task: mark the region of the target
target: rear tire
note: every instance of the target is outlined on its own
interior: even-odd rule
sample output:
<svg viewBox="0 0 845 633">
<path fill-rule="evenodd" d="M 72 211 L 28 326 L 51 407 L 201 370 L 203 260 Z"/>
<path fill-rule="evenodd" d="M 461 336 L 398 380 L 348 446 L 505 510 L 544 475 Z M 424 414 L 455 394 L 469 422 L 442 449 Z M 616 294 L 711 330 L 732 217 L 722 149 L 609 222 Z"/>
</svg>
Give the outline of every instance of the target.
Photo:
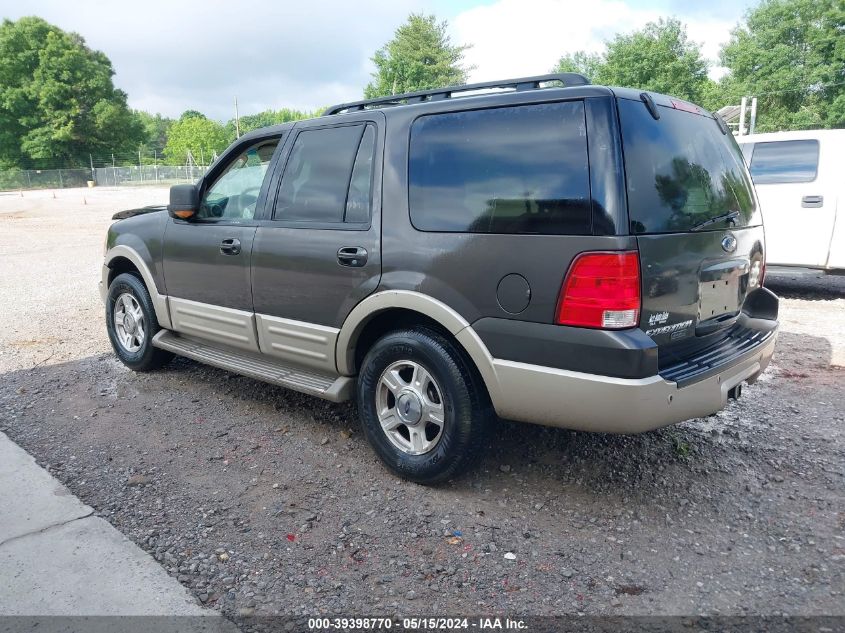
<svg viewBox="0 0 845 633">
<path fill-rule="evenodd" d="M 110 285 L 106 301 L 106 319 L 108 335 L 115 353 L 122 362 L 129 368 L 140 372 L 158 369 L 173 359 L 173 353 L 153 347 L 152 340 L 160 329 L 150 295 L 142 280 L 134 274 L 124 273 L 117 276 Z"/>
<path fill-rule="evenodd" d="M 399 476 L 421 484 L 436 484 L 455 477 L 475 461 L 486 445 L 493 412 L 486 390 L 474 367 L 456 343 L 439 333 L 429 329 L 393 331 L 379 339 L 369 351 L 363 361 L 357 384 L 357 403 L 364 433 L 377 454 L 387 467 Z"/>
</svg>

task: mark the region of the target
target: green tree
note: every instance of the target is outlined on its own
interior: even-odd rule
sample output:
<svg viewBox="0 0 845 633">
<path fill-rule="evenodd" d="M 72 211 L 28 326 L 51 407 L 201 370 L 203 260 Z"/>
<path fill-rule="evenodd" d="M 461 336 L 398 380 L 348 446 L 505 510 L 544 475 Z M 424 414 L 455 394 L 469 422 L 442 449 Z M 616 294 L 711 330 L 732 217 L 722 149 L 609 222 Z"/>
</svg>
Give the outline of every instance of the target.
<svg viewBox="0 0 845 633">
<path fill-rule="evenodd" d="M 593 83 L 638 88 L 672 95 L 711 107 L 715 96 L 715 84 L 707 77 L 708 63 L 702 56 L 700 45 L 688 39 L 685 26 L 677 19 L 670 18 L 648 23 L 643 29 L 625 34 L 619 34 L 606 44 L 606 50 L 600 55 L 578 52 L 561 58 L 555 70 L 559 72 L 580 72 L 587 75 Z"/>
<path fill-rule="evenodd" d="M 579 73 L 594 81 L 595 81 L 603 65 L 603 60 L 601 55 L 577 51 L 577 52 L 563 56 L 559 61 L 553 72 L 572 72 Z"/>
<path fill-rule="evenodd" d="M 730 39 L 721 52 L 721 63 L 730 70 L 722 83 L 726 95 L 733 104 L 743 96 L 758 96 L 757 132 L 825 127 L 845 127 L 845 4 L 840 0 L 764 0 L 746 14 L 745 21 L 734 30 Z"/>
<path fill-rule="evenodd" d="M 311 118 L 319 116 L 320 110 L 313 112 L 303 111 L 287 108 L 283 108 L 278 110 L 267 110 L 251 115 L 246 115 L 239 118 L 239 125 L 241 134 L 248 132 L 252 130 L 279 124 Z M 235 133 L 235 129 L 234 118 L 225 125 L 233 136 Z"/>
<path fill-rule="evenodd" d="M 453 46 L 447 32 L 448 25 L 446 21 L 438 23 L 434 15 L 411 14 L 406 22 L 396 30 L 393 38 L 375 53 L 372 59 L 377 68 L 372 80 L 364 90 L 365 98 L 371 98 L 466 83 L 469 68 L 462 66 L 463 54 L 468 46 Z"/>
<path fill-rule="evenodd" d="M 189 111 L 169 127 L 167 142 L 164 151 L 165 159 L 168 164 L 185 164 L 189 151 L 195 160 L 198 164 L 203 158 L 207 164 L 215 152 L 220 153 L 234 140 L 234 136 L 221 124 L 193 111 Z"/>
<path fill-rule="evenodd" d="M 132 151 L 143 137 L 142 126 L 127 106 L 125 93 L 115 88 L 112 81 L 114 72 L 110 61 L 103 53 L 87 47 L 83 38 L 77 34 L 65 32 L 37 17 L 25 17 L 13 22 L 7 19 L 0 24 L 0 163 L 27 167 L 88 164 L 88 153 Z"/>
<path fill-rule="evenodd" d="M 159 113 L 153 114 L 139 110 L 134 112 L 140 123 L 143 129 L 144 137 L 142 142 L 145 149 L 161 149 L 166 145 L 168 131 L 174 122 L 173 119 L 163 116 Z"/>
<path fill-rule="evenodd" d="M 196 110 L 185 110 L 180 116 L 180 120 L 191 118 L 206 118 L 204 114 Z"/>
</svg>

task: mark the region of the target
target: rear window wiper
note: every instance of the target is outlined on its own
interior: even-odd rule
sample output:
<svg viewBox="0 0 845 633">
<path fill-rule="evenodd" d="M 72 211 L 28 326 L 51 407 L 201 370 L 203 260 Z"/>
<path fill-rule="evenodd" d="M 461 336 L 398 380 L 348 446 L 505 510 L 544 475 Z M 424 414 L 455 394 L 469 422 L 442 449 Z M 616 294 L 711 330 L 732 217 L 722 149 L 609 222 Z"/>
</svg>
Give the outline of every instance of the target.
<svg viewBox="0 0 845 633">
<path fill-rule="evenodd" d="M 735 224 L 740 214 L 736 209 L 701 222 L 691 227 L 690 231 L 696 231 L 720 222 L 727 221 Z"/>
</svg>

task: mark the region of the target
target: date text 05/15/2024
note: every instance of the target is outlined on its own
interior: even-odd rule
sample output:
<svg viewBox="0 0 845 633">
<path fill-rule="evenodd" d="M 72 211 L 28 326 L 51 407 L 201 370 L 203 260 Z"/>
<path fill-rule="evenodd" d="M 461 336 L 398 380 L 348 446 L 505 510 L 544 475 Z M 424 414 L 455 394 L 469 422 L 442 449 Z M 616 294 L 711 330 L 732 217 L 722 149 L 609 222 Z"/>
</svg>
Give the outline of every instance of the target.
<svg viewBox="0 0 845 633">
<path fill-rule="evenodd" d="M 365 630 L 389 630 L 393 628 L 416 631 L 421 630 L 468 630 L 472 629 L 483 630 L 527 630 L 527 625 L 523 620 L 510 618 L 488 617 L 470 618 L 462 617 L 452 618 L 430 617 L 411 617 L 398 619 L 373 617 L 375 618 L 309 618 L 308 623 L 309 630 L 340 630 L 344 631 Z"/>
</svg>

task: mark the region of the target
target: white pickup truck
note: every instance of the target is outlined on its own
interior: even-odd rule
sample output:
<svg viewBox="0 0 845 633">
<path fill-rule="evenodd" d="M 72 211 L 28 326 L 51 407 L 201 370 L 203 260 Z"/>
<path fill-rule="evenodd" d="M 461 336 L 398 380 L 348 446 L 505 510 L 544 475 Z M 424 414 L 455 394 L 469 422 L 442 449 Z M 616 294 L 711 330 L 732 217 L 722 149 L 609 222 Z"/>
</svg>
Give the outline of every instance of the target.
<svg viewBox="0 0 845 633">
<path fill-rule="evenodd" d="M 815 269 L 845 275 L 845 157 L 845 129 L 780 132 L 746 135 L 737 138 L 749 167 L 764 217 L 767 247 L 767 266 L 771 269 L 777 266 Z"/>
</svg>

